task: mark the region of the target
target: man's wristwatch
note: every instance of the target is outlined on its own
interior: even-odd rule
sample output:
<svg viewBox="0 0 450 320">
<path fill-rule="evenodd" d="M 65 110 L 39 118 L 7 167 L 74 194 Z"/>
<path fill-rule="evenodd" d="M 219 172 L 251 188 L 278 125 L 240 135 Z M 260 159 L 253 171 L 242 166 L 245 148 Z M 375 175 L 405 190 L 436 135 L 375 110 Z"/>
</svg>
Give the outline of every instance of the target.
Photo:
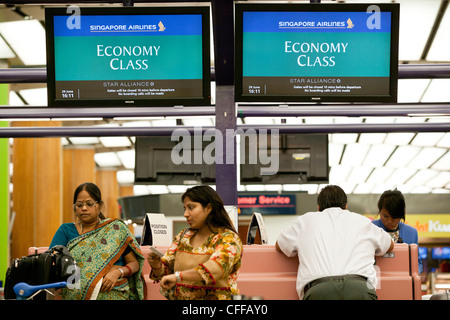
<svg viewBox="0 0 450 320">
<path fill-rule="evenodd" d="M 177 283 L 181 282 L 181 272 L 177 271 L 175 273 L 176 281 Z"/>
</svg>

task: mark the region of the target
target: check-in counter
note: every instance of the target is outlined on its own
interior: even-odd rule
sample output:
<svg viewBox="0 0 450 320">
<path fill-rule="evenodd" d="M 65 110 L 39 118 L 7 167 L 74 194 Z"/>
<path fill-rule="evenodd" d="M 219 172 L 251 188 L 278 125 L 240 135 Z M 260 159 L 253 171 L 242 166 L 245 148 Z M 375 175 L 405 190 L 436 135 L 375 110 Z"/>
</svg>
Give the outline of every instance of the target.
<svg viewBox="0 0 450 320">
<path fill-rule="evenodd" d="M 241 269 L 238 278 L 238 287 L 241 294 L 250 297 L 257 297 L 268 300 L 297 300 L 296 281 L 297 277 L 298 261 L 297 257 L 289 258 L 276 250 L 274 245 L 244 245 Z M 393 251 L 383 256 L 377 256 L 375 266 L 379 276 L 379 282 L 377 290 L 378 300 L 421 300 L 421 279 L 418 272 L 418 247 L 414 245 L 404 244 L 395 244 Z M 162 300 L 166 299 L 159 292 L 159 284 L 149 279 L 150 267 L 146 260 L 143 269 L 145 284 L 145 300 Z M 29 254 L 44 251 L 48 248 L 29 248 Z M 149 246 L 141 246 L 145 258 L 150 251 Z M 161 252 L 165 252 L 168 247 L 157 247 Z"/>
</svg>

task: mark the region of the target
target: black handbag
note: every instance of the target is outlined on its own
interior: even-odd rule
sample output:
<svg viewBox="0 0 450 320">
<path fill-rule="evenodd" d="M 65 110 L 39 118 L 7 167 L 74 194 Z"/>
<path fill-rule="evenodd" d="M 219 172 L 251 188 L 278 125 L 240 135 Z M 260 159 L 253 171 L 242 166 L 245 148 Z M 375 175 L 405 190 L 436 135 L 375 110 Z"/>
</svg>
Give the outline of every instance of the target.
<svg viewBox="0 0 450 320">
<path fill-rule="evenodd" d="M 14 259 L 7 271 L 5 280 L 4 295 L 5 299 L 15 299 L 16 297 L 13 289 L 16 284 L 20 282 L 24 282 L 30 285 L 38 285 L 64 281 L 74 274 L 76 269 L 76 263 L 69 251 L 65 246 L 57 245 L 44 252 L 30 255 L 25 257 Z M 37 300 L 45 300 L 46 296 L 45 292 L 41 292 L 32 299 Z"/>
</svg>

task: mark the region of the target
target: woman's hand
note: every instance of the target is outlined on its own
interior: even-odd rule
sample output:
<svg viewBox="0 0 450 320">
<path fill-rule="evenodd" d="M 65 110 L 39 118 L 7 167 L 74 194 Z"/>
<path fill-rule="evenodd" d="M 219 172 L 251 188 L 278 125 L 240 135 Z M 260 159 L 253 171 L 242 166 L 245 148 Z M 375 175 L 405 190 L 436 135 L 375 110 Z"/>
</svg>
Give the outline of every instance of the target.
<svg viewBox="0 0 450 320">
<path fill-rule="evenodd" d="M 120 272 L 119 268 L 112 268 L 103 278 L 102 287 L 101 285 L 100 291 L 103 292 L 108 292 L 112 290 L 116 284 L 117 280 L 118 280 L 122 273 Z"/>
<path fill-rule="evenodd" d="M 165 290 L 171 289 L 177 282 L 176 276 L 173 274 L 172 274 L 164 276 L 161 280 L 160 283 L 161 288 Z"/>
<path fill-rule="evenodd" d="M 162 265 L 161 258 L 152 252 L 149 252 L 147 256 L 147 260 L 152 269 L 157 270 L 162 268 Z"/>
</svg>

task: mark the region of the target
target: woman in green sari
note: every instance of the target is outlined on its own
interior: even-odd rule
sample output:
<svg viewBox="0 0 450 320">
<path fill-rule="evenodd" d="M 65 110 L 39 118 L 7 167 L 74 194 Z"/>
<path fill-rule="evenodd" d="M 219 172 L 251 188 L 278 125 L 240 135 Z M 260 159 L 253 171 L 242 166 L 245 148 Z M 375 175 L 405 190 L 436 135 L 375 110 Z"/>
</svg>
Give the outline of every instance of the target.
<svg viewBox="0 0 450 320">
<path fill-rule="evenodd" d="M 76 219 L 76 223 L 66 223 L 60 226 L 54 237 L 50 246 L 63 245 L 67 247 L 76 261 L 80 273 L 68 279 L 68 288 L 62 290 L 63 299 L 70 300 L 139 300 L 144 298 L 143 289 L 142 270 L 145 259 L 135 238 L 123 221 L 118 219 L 106 219 L 101 211 L 103 204 L 99 188 L 94 183 L 84 183 L 77 187 L 74 194 L 74 211 Z"/>
</svg>

